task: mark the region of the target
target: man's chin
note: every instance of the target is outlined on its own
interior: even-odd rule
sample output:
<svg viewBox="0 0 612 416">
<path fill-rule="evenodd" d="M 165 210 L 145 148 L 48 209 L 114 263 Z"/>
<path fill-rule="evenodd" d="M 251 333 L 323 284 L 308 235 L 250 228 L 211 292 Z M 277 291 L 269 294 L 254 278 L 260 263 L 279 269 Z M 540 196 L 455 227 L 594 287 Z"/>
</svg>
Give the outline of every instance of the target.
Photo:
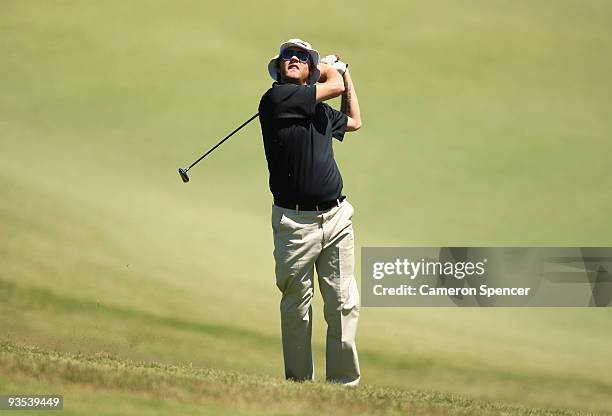
<svg viewBox="0 0 612 416">
<path fill-rule="evenodd" d="M 294 74 L 290 73 L 294 71 L 290 71 L 290 72 L 285 74 L 284 79 L 284 81 L 285 83 L 302 84 L 302 80 L 300 76 L 296 73 Z"/>
</svg>

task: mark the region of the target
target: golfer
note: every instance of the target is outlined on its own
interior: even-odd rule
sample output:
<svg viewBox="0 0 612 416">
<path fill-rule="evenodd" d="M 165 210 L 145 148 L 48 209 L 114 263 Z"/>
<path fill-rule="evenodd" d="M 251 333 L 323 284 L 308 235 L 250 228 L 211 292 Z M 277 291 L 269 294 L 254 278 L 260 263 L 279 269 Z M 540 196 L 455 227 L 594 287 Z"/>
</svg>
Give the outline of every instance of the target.
<svg viewBox="0 0 612 416">
<path fill-rule="evenodd" d="M 316 267 L 319 287 L 324 303 L 324 315 L 327 325 L 326 356 L 326 381 L 352 386 L 356 386 L 361 378 L 355 341 L 360 305 L 360 300 L 354 273 L 354 239 L 352 223 L 353 207 L 342 193 L 343 181 L 333 155 L 332 138 L 342 141 L 346 132 L 358 130 L 361 126 L 360 110 L 355 91 L 347 66 L 334 55 L 330 55 L 321 60 L 318 53 L 310 44 L 299 39 L 291 39 L 280 46 L 278 55 L 269 61 L 268 70 L 274 82 L 271 88 L 262 96 L 259 107 L 260 120 L 269 174 L 269 184 L 274 200 L 272 215 L 276 284 L 282 293 L 280 305 L 283 353 L 286 379 L 300 381 L 314 379 L 311 345 L 312 323 L 312 301 L 314 294 L 314 272 Z M 337 111 L 323 101 L 341 96 L 341 111 Z"/>
</svg>

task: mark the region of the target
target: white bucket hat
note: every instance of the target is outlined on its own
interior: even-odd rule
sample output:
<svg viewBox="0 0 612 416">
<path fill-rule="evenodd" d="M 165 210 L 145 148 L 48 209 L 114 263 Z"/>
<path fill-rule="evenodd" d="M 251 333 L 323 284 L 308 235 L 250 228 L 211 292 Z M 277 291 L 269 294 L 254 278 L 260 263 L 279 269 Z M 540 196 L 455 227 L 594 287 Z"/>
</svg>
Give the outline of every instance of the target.
<svg viewBox="0 0 612 416">
<path fill-rule="evenodd" d="M 296 39 L 291 39 L 281 44 L 279 48 L 279 53 L 271 59 L 268 65 L 268 72 L 273 80 L 278 81 L 277 61 L 284 50 L 290 47 L 297 47 L 308 52 L 311 58 L 314 68 L 310 66 L 310 73 L 308 83 L 310 84 L 314 84 L 318 81 L 320 74 L 318 67 L 320 61 L 320 57 L 318 51 L 312 48 L 310 44 L 300 39 L 294 38 Z"/>
</svg>

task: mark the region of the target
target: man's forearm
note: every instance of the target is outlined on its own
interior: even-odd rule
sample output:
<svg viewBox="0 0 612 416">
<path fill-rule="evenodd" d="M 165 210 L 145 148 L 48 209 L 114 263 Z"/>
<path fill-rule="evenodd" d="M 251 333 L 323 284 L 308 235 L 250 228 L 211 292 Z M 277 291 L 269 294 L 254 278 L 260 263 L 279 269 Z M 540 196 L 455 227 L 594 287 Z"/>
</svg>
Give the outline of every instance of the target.
<svg viewBox="0 0 612 416">
<path fill-rule="evenodd" d="M 341 104 L 341 111 L 353 120 L 348 129 L 346 130 L 351 131 L 359 129 L 361 126 L 361 121 L 360 108 L 352 79 L 347 68 L 343 76 L 345 90 L 342 95 Z"/>
<path fill-rule="evenodd" d="M 339 96 L 345 91 L 343 79 L 339 72 L 331 66 L 323 63 L 320 67 L 321 73 L 317 87 L 316 94 L 316 101 L 319 102 L 334 98 Z"/>
</svg>

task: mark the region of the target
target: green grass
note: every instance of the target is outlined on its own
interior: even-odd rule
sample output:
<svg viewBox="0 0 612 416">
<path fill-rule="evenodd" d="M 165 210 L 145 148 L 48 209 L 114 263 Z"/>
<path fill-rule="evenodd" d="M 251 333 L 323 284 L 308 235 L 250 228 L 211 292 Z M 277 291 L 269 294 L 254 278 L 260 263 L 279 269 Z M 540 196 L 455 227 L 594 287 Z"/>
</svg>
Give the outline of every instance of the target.
<svg viewBox="0 0 612 416">
<path fill-rule="evenodd" d="M 346 415 L 398 415 L 402 414 L 427 415 L 505 415 L 577 415 L 583 413 L 510 406 L 502 403 L 474 401 L 460 396 L 427 391 L 409 391 L 365 385 L 355 389 L 318 382 L 296 383 L 282 381 L 277 378 L 247 375 L 242 373 L 147 362 L 121 360 L 106 354 L 88 355 L 51 352 L 4 342 L 0 346 L 0 373 L 16 375 L 10 383 L 0 382 L 4 392 L 27 386 L 32 391 L 65 391 L 64 410 L 67 414 L 95 413 L 100 414 L 113 414 L 140 409 L 156 414 L 168 411 L 184 414 L 245 414 L 309 414 L 316 413 Z"/>
<path fill-rule="evenodd" d="M 197 413 L 205 405 L 210 413 L 301 413 L 306 407 L 275 407 L 269 396 L 276 388 L 312 398 L 341 395 L 336 411 L 350 411 L 349 397 L 368 413 L 370 396 L 375 389 L 420 403 L 413 409 L 424 414 L 474 412 L 494 401 L 516 406 L 612 413 L 611 309 L 399 309 L 362 309 L 358 340 L 365 389 L 348 393 L 320 383 L 294 386 L 279 382 L 282 371 L 277 290 L 274 284 L 269 190 L 259 127 L 254 122 L 190 172 L 192 182 L 183 185 L 175 169 L 190 162 L 256 111 L 259 97 L 270 84 L 265 67 L 280 42 L 291 36 L 302 36 L 325 54 L 335 52 L 348 60 L 362 106 L 364 127 L 334 148 L 355 213 L 356 246 L 491 246 L 612 246 L 612 177 L 610 171 L 612 115 L 612 6 L 605 1 L 545 0 L 536 2 L 482 1 L 308 3 L 309 15 L 282 9 L 277 2 L 115 1 L 97 3 L 62 0 L 47 2 L 6 0 L 0 16 L 0 338 L 4 341 L 1 388 L 44 391 L 59 382 L 75 413 L 83 414 L 89 406 L 111 414 Z M 265 380 L 263 400 L 235 403 L 229 398 L 197 395 L 201 367 L 252 381 Z M 66 380 L 62 360 L 73 360 L 77 369 L 98 373 L 100 380 L 118 380 L 112 366 L 130 362 L 142 383 L 163 380 L 177 394 L 165 400 L 150 389 L 137 390 Z M 320 298 L 316 296 L 314 319 L 314 348 L 317 377 L 323 379 L 325 331 Z M 60 372 L 37 377 L 32 367 L 8 371 L 31 354 Z M 167 374 L 166 368 L 188 369 L 184 375 L 193 390 Z M 138 362 L 159 364 L 148 382 Z M 89 358 L 112 353 L 108 366 L 96 367 Z M 381 412 L 400 412 L 400 405 L 381 406 Z M 233 392 L 225 381 L 218 391 Z"/>
</svg>

